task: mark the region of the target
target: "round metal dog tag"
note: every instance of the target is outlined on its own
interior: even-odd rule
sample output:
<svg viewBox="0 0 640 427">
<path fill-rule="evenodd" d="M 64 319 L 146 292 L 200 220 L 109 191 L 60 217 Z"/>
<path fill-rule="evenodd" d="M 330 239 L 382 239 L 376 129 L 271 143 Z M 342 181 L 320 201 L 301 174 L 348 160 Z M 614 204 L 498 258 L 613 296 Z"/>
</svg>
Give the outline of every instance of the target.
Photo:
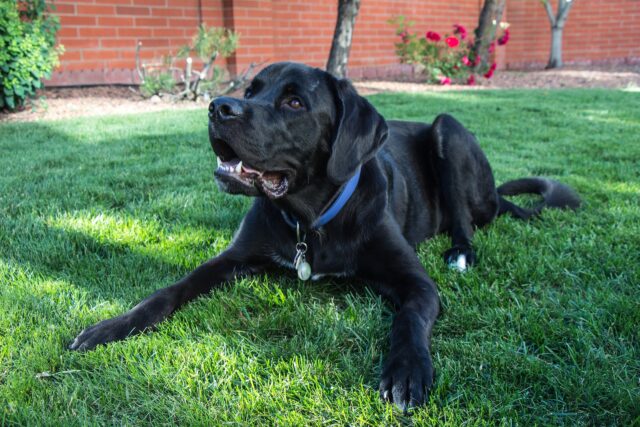
<svg viewBox="0 0 640 427">
<path fill-rule="evenodd" d="M 306 281 L 307 280 L 311 277 L 311 268 L 310 264 L 305 261 L 303 261 L 298 264 L 297 269 L 297 274 L 300 280 Z"/>
</svg>

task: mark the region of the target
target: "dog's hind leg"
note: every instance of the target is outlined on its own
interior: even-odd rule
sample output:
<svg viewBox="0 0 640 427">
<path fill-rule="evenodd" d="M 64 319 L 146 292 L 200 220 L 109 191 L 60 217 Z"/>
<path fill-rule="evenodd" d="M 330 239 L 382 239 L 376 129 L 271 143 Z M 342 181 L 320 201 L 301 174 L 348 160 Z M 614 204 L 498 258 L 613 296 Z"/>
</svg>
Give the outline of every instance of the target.
<svg viewBox="0 0 640 427">
<path fill-rule="evenodd" d="M 472 240 L 475 226 L 481 226 L 489 222 L 496 216 L 498 208 L 498 199 L 492 174 L 488 161 L 476 141 L 475 137 L 450 115 L 441 115 L 436 118 L 431 129 L 432 144 L 435 148 L 434 163 L 438 180 L 438 190 L 441 202 L 443 219 L 441 232 L 446 232 L 451 236 L 452 247 L 444 252 L 444 261 L 462 270 L 476 262 L 476 255 L 472 245 Z"/>
</svg>

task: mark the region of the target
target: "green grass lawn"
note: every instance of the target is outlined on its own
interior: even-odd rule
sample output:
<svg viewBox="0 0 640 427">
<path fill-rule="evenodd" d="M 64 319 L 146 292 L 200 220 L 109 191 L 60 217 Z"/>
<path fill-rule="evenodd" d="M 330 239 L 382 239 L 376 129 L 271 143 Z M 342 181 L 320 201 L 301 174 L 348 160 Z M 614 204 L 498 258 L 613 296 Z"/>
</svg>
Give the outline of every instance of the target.
<svg viewBox="0 0 640 427">
<path fill-rule="evenodd" d="M 207 141 L 207 111 L 168 112 L 128 116 L 0 125 L 0 425 L 86 424 L 279 425 L 559 425 L 627 425 L 640 423 L 640 94 L 620 91 L 565 90 L 561 91 L 484 91 L 380 95 L 369 98 L 387 118 L 430 121 L 440 112 L 451 112 L 476 134 L 493 167 L 497 182 L 522 176 L 545 175 L 570 184 L 584 197 L 584 205 L 578 212 L 546 211 L 541 220 L 523 222 L 504 217 L 475 234 L 480 263 L 465 275 L 449 270 L 440 258 L 449 241 L 441 236 L 419 246 L 419 257 L 440 288 L 443 310 L 432 340 L 437 379 L 429 404 L 408 417 L 378 400 L 377 387 L 382 361 L 387 351 L 392 311 L 384 301 L 355 282 L 301 282 L 285 277 L 259 277 L 242 280 L 184 308 L 153 332 L 83 353 L 68 352 L 65 347 L 85 327 L 129 309 L 155 289 L 168 285 L 226 247 L 251 200 L 219 193 L 213 181 L 214 157 Z"/>
</svg>

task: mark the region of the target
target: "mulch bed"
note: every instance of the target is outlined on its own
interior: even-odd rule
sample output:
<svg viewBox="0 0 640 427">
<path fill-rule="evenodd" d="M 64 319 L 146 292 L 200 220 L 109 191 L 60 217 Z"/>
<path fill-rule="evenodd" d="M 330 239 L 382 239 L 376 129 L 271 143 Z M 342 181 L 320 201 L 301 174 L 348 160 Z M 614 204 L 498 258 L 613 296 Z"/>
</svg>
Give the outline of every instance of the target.
<svg viewBox="0 0 640 427">
<path fill-rule="evenodd" d="M 469 89 L 502 89 L 525 88 L 551 89 L 568 88 L 600 88 L 640 90 L 640 64 L 620 64 L 600 66 L 572 66 L 560 70 L 538 71 L 499 71 L 491 80 L 479 79 L 478 85 L 472 87 L 462 85 L 442 86 L 412 82 L 384 81 L 360 81 L 355 83 L 359 92 L 364 95 L 386 92 L 402 91 L 407 92 L 442 91 Z M 18 121 L 54 120 L 72 117 L 109 115 L 114 114 L 129 114 L 176 109 L 197 109 L 206 107 L 206 102 L 169 102 L 156 97 L 150 100 L 142 97 L 135 86 L 102 86 L 98 87 L 50 88 L 41 91 L 41 100 L 36 102 L 32 108 L 27 107 L 22 111 L 9 114 L 0 113 L 0 122 Z"/>
</svg>

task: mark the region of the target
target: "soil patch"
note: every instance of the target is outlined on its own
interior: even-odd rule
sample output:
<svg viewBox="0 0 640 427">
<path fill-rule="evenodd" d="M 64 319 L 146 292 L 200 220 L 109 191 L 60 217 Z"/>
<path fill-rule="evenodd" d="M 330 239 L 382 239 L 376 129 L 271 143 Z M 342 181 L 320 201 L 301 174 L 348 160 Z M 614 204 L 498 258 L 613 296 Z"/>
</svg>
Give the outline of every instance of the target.
<svg viewBox="0 0 640 427">
<path fill-rule="evenodd" d="M 358 90 L 363 95 L 387 92 L 413 92 L 463 90 L 505 89 L 524 88 L 552 89 L 569 88 L 600 88 L 640 90 L 640 64 L 627 65 L 595 66 L 571 66 L 560 70 L 538 71 L 500 71 L 491 80 L 479 79 L 477 86 L 455 85 L 443 86 L 414 82 L 382 81 L 362 81 L 354 82 Z M 206 101 L 196 102 L 183 101 L 172 102 L 155 97 L 151 99 L 143 98 L 136 87 L 122 86 L 103 86 L 105 87 L 47 88 L 41 92 L 41 99 L 22 111 L 9 114 L 0 113 L 0 122 L 14 121 L 56 120 L 72 117 L 129 114 L 166 110 L 198 109 L 207 107 Z"/>
</svg>

